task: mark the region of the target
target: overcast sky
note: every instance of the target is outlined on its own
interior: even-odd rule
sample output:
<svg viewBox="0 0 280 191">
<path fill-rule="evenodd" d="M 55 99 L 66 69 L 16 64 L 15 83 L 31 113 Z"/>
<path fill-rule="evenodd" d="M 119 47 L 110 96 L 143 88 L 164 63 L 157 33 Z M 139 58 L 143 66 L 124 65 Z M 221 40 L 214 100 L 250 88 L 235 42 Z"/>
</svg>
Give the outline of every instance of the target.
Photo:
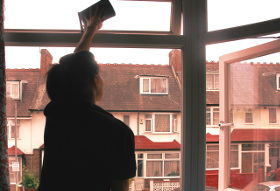
<svg viewBox="0 0 280 191">
<path fill-rule="evenodd" d="M 80 29 L 77 13 L 97 1 L 94 0 L 83 0 L 79 1 L 75 0 L 9 0 L 5 2 L 6 6 L 5 16 L 5 28 L 10 29 L 74 29 Z M 280 17 L 279 7 L 280 5 L 280 0 L 208 0 L 208 27 L 209 31 L 226 28 L 263 21 Z M 168 31 L 170 26 L 170 10 L 171 4 L 167 2 L 156 3 L 154 2 L 130 2 L 124 1 L 110 0 L 116 10 L 117 16 L 104 22 L 103 29 L 142 30 L 151 30 Z M 168 64 L 168 52 L 171 50 L 131 49 L 112 49 L 96 48 L 91 50 L 95 55 L 97 60 L 101 63 L 126 63 L 149 64 Z M 58 62 L 58 60 L 62 55 L 73 52 L 73 48 L 27 47 L 6 47 L 6 64 L 7 68 L 38 68 L 40 61 L 40 49 L 46 48 L 50 51 L 54 58 L 54 62 Z M 235 51 L 273 40 L 273 39 L 251 39 L 209 46 L 207 48 L 207 60 L 211 60 L 218 61 L 219 56 Z M 261 58 L 255 61 L 266 62 L 280 62 L 280 53 Z M 157 14 L 153 13 L 156 9 Z"/>
</svg>

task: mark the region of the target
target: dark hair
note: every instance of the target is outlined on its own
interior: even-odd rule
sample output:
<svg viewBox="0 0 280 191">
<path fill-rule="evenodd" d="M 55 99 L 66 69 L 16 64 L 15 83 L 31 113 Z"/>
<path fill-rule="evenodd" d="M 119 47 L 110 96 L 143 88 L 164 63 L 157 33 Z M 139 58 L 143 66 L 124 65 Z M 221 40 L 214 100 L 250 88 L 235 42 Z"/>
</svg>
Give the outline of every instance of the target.
<svg viewBox="0 0 280 191">
<path fill-rule="evenodd" d="M 94 99 L 93 90 L 95 86 L 94 80 L 94 76 L 98 75 L 99 68 L 94 58 L 93 54 L 87 51 L 82 51 L 64 56 L 60 59 L 59 64 L 54 65 L 47 73 L 47 77 L 46 86 L 49 97 L 52 101 L 60 101 L 58 102 L 67 101 L 83 101 L 90 102 Z"/>
</svg>

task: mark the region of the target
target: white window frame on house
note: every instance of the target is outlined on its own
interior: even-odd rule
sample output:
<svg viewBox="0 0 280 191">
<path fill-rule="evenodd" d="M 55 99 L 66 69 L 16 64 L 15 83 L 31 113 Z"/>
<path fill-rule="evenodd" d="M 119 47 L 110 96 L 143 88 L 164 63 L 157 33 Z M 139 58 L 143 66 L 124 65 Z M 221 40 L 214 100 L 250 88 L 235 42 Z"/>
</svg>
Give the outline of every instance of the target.
<svg viewBox="0 0 280 191">
<path fill-rule="evenodd" d="M 275 53 L 280 51 L 280 40 L 275 40 L 270 42 L 242 50 L 234 52 L 219 57 L 219 66 L 220 78 L 219 76 L 220 84 L 220 105 L 219 103 L 220 109 L 220 118 L 221 124 L 226 124 L 223 126 L 221 126 L 220 130 L 219 143 L 220 147 L 219 160 L 219 191 L 223 191 L 224 189 L 229 188 L 230 182 L 230 166 L 229 162 L 230 153 L 229 146 L 231 141 L 230 140 L 231 126 L 230 121 L 229 98 L 228 93 L 229 95 L 229 88 L 228 86 L 229 82 L 228 75 L 229 65 L 233 63 L 240 62 L 242 61 Z M 271 26 L 272 22 L 280 19 L 274 19 L 274 20 L 263 22 L 261 25 L 260 23 L 249 25 L 249 30 L 253 30 L 256 26 L 259 31 L 261 27 L 267 24 Z M 247 27 L 243 28 L 246 29 Z"/>
<path fill-rule="evenodd" d="M 254 144 L 255 143 L 251 143 L 250 145 L 257 146 L 257 148 L 255 149 L 247 150 L 243 150 L 243 146 L 247 144 L 242 144 L 241 147 L 242 148 L 241 151 L 241 165 L 242 163 L 242 158 L 244 153 L 247 153 L 252 154 L 252 164 L 251 169 L 252 167 L 252 172 L 248 172 L 248 173 L 252 173 L 257 171 L 254 171 L 254 166 L 260 165 L 258 164 L 260 163 L 256 163 L 254 159 L 254 153 L 261 154 L 263 154 L 263 160 L 264 158 L 263 165 L 265 169 L 265 144 L 258 143 Z M 260 148 L 256 145 L 259 145 L 263 147 L 263 149 L 258 149 Z M 241 166 L 241 173 L 243 173 L 242 164 Z"/>
<path fill-rule="evenodd" d="M 155 178 L 161 178 L 176 179 L 180 178 L 180 174 L 179 176 L 164 176 L 165 172 L 165 169 L 164 162 L 169 161 L 173 161 L 180 162 L 181 156 L 180 151 L 152 151 L 144 153 L 144 167 L 145 165 L 144 172 L 145 170 L 144 175 L 145 175 L 144 178 L 150 178 L 148 179 Z M 147 173 L 147 169 L 148 167 L 147 162 L 151 162 L 153 161 L 161 161 L 162 163 L 162 176 L 148 176 Z M 161 155 L 161 158 L 159 159 L 150 159 L 149 160 L 148 155 L 151 154 Z M 166 158 L 166 154 L 178 154 L 179 157 L 177 158 Z M 179 170 L 179 175 L 181 172 L 181 167 Z"/>
<path fill-rule="evenodd" d="M 167 95 L 169 91 L 168 78 L 169 77 L 160 76 L 146 77 L 142 77 L 141 75 L 140 80 L 140 94 L 145 94 L 162 95 Z M 155 79 L 164 79 L 166 80 L 165 87 L 166 85 L 165 89 L 165 92 L 152 92 L 152 80 Z M 149 83 L 148 91 L 144 91 L 144 80 L 148 80 L 148 85 Z"/>
<path fill-rule="evenodd" d="M 12 133 L 13 129 L 11 128 L 15 128 L 15 121 L 13 120 L 8 120 L 7 129 L 7 135 L 8 139 L 15 139 L 15 137 L 12 137 Z M 20 120 L 17 120 L 17 137 L 19 140 L 20 136 Z"/>
<path fill-rule="evenodd" d="M 216 79 L 216 75 L 217 76 L 219 77 L 219 73 L 217 72 L 207 72 L 206 75 L 206 91 L 219 91 L 219 79 Z M 210 83 L 212 87 L 211 88 L 207 88 L 209 87 L 208 84 L 209 83 L 207 77 L 208 76 L 210 75 L 214 77 L 212 77 L 213 81 L 210 82 L 212 83 Z M 218 83 L 217 87 L 216 84 L 216 83 Z"/>
<path fill-rule="evenodd" d="M 245 117 L 244 115 L 245 119 L 243 120 L 245 120 L 245 124 L 253 124 L 254 122 L 254 117 L 253 113 L 254 115 L 253 109 L 249 108 L 251 109 L 246 109 L 245 112 Z M 250 115 L 247 115 L 248 114 Z M 250 119 L 252 120 L 249 120 Z"/>
<path fill-rule="evenodd" d="M 181 190 L 188 191 L 198 191 L 205 190 L 205 107 L 205 45 L 230 41 L 276 33 L 280 31 L 280 19 L 274 19 L 269 21 L 225 29 L 217 31 L 207 32 L 207 6 L 205 0 L 176 0 L 172 2 L 172 13 L 171 26 L 175 26 L 177 32 L 173 32 L 167 35 L 162 35 L 156 32 L 147 33 L 143 32 L 141 34 L 125 32 L 126 34 L 119 32 L 108 33 L 100 32 L 96 35 L 93 41 L 93 46 L 99 47 L 152 48 L 159 48 L 182 49 L 182 63 L 183 67 L 182 74 L 182 114 L 182 138 L 181 149 L 182 155 L 181 186 Z M 4 31 L 5 46 L 39 46 L 44 47 L 53 46 L 72 47 L 76 45 L 82 34 L 78 31 L 48 30 L 15 30 L 12 29 Z M 229 184 L 223 184 L 219 189 L 223 190 L 229 186 Z M 180 36 L 181 28 L 181 15 L 182 17 L 183 34 Z M 227 118 L 220 117 L 223 121 L 228 122 Z M 221 90 L 221 82 L 219 85 Z"/>
<path fill-rule="evenodd" d="M 22 84 L 20 80 L 9 80 L 7 81 L 6 82 L 6 93 L 7 98 L 12 98 L 14 100 L 21 100 L 22 94 L 22 90 L 21 92 L 22 88 Z M 16 94 L 13 94 L 15 87 L 17 90 Z"/>
<path fill-rule="evenodd" d="M 173 118 L 175 114 L 177 116 L 177 114 L 171 113 L 151 113 L 149 114 L 145 114 L 145 123 L 144 127 L 145 133 L 163 134 L 166 134 L 178 132 L 178 125 L 177 118 L 176 119 Z M 169 115 L 170 119 L 169 123 L 170 121 L 169 131 L 163 131 L 165 132 L 160 131 L 156 131 L 156 115 Z M 151 125 L 151 131 L 147 130 L 146 125 L 147 121 L 150 121 Z M 173 127 L 176 127 L 176 129 L 173 129 Z"/>
<path fill-rule="evenodd" d="M 268 120 L 268 124 L 278 124 L 277 115 L 277 108 L 275 107 L 270 107 L 266 108 L 268 109 L 268 117 L 269 115 Z M 270 111 L 272 110 L 276 111 L 275 112 L 274 116 L 275 114 L 274 118 L 275 116 L 275 121 L 270 121 L 271 114 Z"/>
<path fill-rule="evenodd" d="M 219 113 L 219 111 L 218 111 L 214 111 L 218 109 L 219 110 L 219 107 L 215 106 L 210 106 L 206 107 L 206 127 L 218 127 L 219 123 L 220 122 L 216 123 L 218 124 L 214 124 L 214 113 Z M 207 117 L 210 113 L 210 124 L 207 124 L 207 118 L 209 117 Z M 219 118 L 218 120 L 219 121 Z"/>
</svg>

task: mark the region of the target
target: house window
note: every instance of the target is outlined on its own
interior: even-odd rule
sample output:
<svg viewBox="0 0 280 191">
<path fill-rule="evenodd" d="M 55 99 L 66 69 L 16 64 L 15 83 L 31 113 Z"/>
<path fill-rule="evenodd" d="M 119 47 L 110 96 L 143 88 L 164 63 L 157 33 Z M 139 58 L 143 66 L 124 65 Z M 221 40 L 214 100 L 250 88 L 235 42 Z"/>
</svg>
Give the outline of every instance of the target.
<svg viewBox="0 0 280 191">
<path fill-rule="evenodd" d="M 218 168 L 219 166 L 219 145 L 207 145 L 206 150 L 206 168 Z"/>
<path fill-rule="evenodd" d="M 177 125 L 177 116 L 178 115 L 174 114 L 172 116 L 172 132 L 178 132 Z"/>
<path fill-rule="evenodd" d="M 207 107 L 206 110 L 206 125 L 209 126 L 217 126 L 219 123 L 219 108 L 217 107 Z"/>
<path fill-rule="evenodd" d="M 212 144 L 214 145 L 207 145 L 206 150 L 206 168 L 211 169 L 215 169 L 219 168 L 219 145 Z M 238 145 L 231 145 L 230 165 L 231 168 L 238 168 Z"/>
<path fill-rule="evenodd" d="M 219 90 L 219 74 L 215 73 L 210 73 L 206 74 L 206 90 Z"/>
<path fill-rule="evenodd" d="M 264 169 L 264 155 L 265 151 L 264 144 L 242 144 L 242 173 L 248 173 L 257 172 L 259 168 L 260 169 Z"/>
<path fill-rule="evenodd" d="M 276 116 L 277 118 L 276 112 L 276 108 L 269 108 L 269 123 L 277 123 L 277 119 Z"/>
<path fill-rule="evenodd" d="M 146 114 L 145 117 L 145 131 L 147 132 L 151 132 L 152 130 L 152 115 L 150 114 Z"/>
<path fill-rule="evenodd" d="M 19 138 L 19 128 L 20 124 L 19 126 L 19 121 L 17 121 L 17 129 L 15 126 L 15 122 L 13 121 L 8 121 L 7 130 L 8 139 L 9 138 L 14 139 L 16 136 L 17 133 L 17 138 Z"/>
<path fill-rule="evenodd" d="M 123 121 L 127 126 L 131 126 L 130 125 L 129 115 L 124 115 L 123 117 Z"/>
<path fill-rule="evenodd" d="M 177 130 L 177 115 L 169 114 L 162 114 L 156 113 L 158 114 L 146 114 L 145 117 L 145 130 L 146 132 L 163 133 L 176 132 Z"/>
<path fill-rule="evenodd" d="M 144 78 L 140 78 L 140 93 L 143 94 L 167 94 L 168 92 L 168 79 L 165 77 L 142 77 Z"/>
<path fill-rule="evenodd" d="M 170 132 L 170 114 L 155 114 L 155 132 Z"/>
<path fill-rule="evenodd" d="M 253 123 L 253 114 L 251 109 L 248 109 L 245 113 L 245 123 Z"/>
<path fill-rule="evenodd" d="M 147 154 L 146 167 L 146 176 L 149 177 L 179 177 L 180 173 L 180 158 L 179 153 L 156 153 L 154 154 Z"/>
<path fill-rule="evenodd" d="M 139 177 L 143 177 L 143 161 L 144 157 L 143 159 L 143 153 L 139 153 L 138 155 L 137 153 L 137 176 Z"/>
<path fill-rule="evenodd" d="M 13 99 L 17 100 L 20 99 L 20 81 L 7 81 L 6 86 L 6 96 Z"/>
</svg>

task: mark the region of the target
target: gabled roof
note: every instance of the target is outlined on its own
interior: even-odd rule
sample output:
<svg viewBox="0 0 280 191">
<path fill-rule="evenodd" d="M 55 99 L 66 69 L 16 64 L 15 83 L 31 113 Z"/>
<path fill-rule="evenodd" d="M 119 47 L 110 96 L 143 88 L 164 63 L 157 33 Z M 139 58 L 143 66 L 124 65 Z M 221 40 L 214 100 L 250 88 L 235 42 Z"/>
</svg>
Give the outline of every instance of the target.
<svg viewBox="0 0 280 191">
<path fill-rule="evenodd" d="M 280 129 L 234 129 L 231 133 L 231 141 L 234 142 L 267 142 L 280 141 Z M 211 143 L 218 143 L 219 141 L 219 135 L 212 135 L 209 133 L 207 133 L 206 136 L 206 142 Z"/>
<path fill-rule="evenodd" d="M 180 144 L 175 140 L 174 140 L 171 142 L 154 142 L 147 138 L 146 136 L 142 135 L 136 135 L 135 138 L 135 150 L 180 150 Z"/>
<path fill-rule="evenodd" d="M 15 146 L 11 146 L 13 147 L 8 148 L 8 155 L 15 155 Z M 25 153 L 23 152 L 22 152 L 18 147 L 17 150 L 17 155 L 22 155 Z"/>
</svg>

